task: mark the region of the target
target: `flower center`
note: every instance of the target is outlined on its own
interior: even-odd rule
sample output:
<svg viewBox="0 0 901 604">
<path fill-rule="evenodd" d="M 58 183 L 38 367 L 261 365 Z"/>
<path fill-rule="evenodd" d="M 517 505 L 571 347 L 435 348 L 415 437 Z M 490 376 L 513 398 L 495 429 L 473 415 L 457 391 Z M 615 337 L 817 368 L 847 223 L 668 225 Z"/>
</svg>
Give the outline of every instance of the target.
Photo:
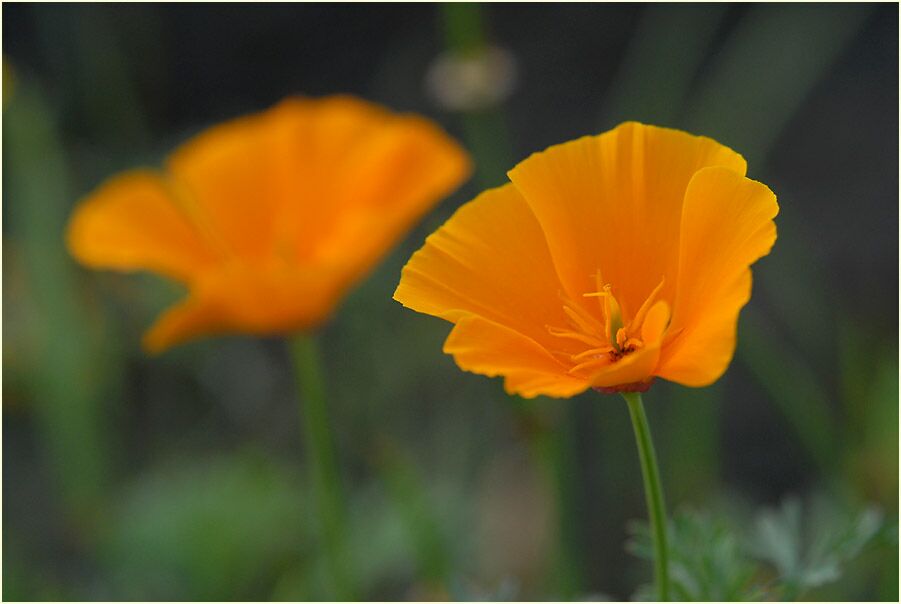
<svg viewBox="0 0 901 604">
<path fill-rule="evenodd" d="M 593 313 L 581 304 L 577 304 L 564 297 L 563 309 L 570 323 L 569 328 L 546 327 L 551 335 L 585 344 L 587 348 L 575 354 L 563 353 L 573 365 L 569 370 L 569 374 L 590 373 L 615 362 L 645 346 L 641 334 L 641 329 L 649 310 L 655 301 L 664 284 L 663 279 L 648 296 L 635 314 L 627 322 L 624 318 L 622 308 L 614 294 L 612 285 L 602 281 L 599 270 L 596 276 L 597 289 L 582 295 L 586 298 L 598 298 L 598 313 Z"/>
</svg>

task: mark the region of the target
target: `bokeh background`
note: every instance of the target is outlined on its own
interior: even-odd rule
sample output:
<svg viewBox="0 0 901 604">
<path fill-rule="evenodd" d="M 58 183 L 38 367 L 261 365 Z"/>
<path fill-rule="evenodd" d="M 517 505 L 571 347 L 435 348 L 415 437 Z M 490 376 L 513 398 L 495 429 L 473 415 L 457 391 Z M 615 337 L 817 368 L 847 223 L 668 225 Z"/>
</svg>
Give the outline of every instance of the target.
<svg viewBox="0 0 901 604">
<path fill-rule="evenodd" d="M 779 239 L 772 254 L 754 267 L 754 297 L 742 314 L 737 359 L 716 386 L 696 391 L 658 382 L 645 397 L 670 509 L 702 514 L 701 530 L 728 525 L 741 545 L 726 550 L 766 560 L 751 573 L 761 584 L 793 571 L 807 598 L 898 600 L 898 5 L 315 5 L 3 5 L 3 599 L 329 599 L 308 484 L 298 405 L 284 340 L 228 337 L 197 342 L 149 359 L 139 348 L 140 333 L 180 291 L 155 276 L 84 272 L 66 255 L 61 232 L 75 201 L 120 168 L 159 164 L 167 152 L 208 124 L 270 106 L 288 94 L 350 93 L 437 119 L 472 152 L 479 169 L 471 181 L 427 216 L 353 293 L 320 333 L 330 403 L 350 510 L 352 562 L 368 599 L 628 599 L 652 574 L 629 527 L 645 515 L 640 472 L 626 407 L 620 398 L 592 393 L 570 400 L 521 400 L 505 396 L 499 381 L 460 372 L 440 350 L 450 325 L 405 310 L 391 299 L 403 263 L 454 210 L 531 152 L 633 119 L 709 135 L 746 155 L 750 176 L 768 184 L 780 197 Z M 487 76 L 456 82 L 435 65 L 487 56 Z M 837 554 L 821 555 L 818 544 L 842 541 Z M 699 556 L 721 537 L 707 535 L 695 547 Z"/>
</svg>

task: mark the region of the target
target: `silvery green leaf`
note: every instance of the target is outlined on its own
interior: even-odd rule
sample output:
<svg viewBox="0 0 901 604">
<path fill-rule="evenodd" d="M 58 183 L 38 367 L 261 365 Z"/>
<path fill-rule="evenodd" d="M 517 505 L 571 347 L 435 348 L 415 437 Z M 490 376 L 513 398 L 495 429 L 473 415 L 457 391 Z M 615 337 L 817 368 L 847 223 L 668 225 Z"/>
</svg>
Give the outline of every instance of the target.
<svg viewBox="0 0 901 604">
<path fill-rule="evenodd" d="M 668 528 L 669 569 L 672 599 L 680 601 L 741 600 L 760 600 L 767 594 L 764 589 L 753 584 L 757 569 L 751 560 L 747 559 L 738 539 L 738 533 L 726 518 L 707 513 L 691 511 L 679 511 L 671 518 Z M 632 536 L 627 546 L 630 552 L 644 559 L 653 560 L 653 547 L 646 523 L 634 523 L 629 527 Z M 640 587 L 633 597 L 637 600 L 657 600 L 652 584 Z"/>
<path fill-rule="evenodd" d="M 766 510 L 759 514 L 748 543 L 750 555 L 773 566 L 786 596 L 796 596 L 806 590 L 834 582 L 841 577 L 843 565 L 858 555 L 879 531 L 883 523 L 881 511 L 871 506 L 855 513 L 844 509 L 835 502 L 819 495 L 804 506 L 797 497 L 785 499 L 779 508 Z"/>
</svg>

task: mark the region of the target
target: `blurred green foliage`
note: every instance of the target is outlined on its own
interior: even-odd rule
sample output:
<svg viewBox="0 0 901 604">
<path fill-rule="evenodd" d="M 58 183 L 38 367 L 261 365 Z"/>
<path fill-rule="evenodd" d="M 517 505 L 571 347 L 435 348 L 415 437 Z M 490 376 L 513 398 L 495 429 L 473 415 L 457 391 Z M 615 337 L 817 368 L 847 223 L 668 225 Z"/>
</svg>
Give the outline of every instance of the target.
<svg viewBox="0 0 901 604">
<path fill-rule="evenodd" d="M 126 599 L 187 600 L 251 599 L 257 591 L 293 568 L 309 569 L 312 553 L 304 546 L 315 529 L 307 495 L 298 482 L 296 466 L 281 467 L 269 456 L 253 451 L 239 451 L 234 454 L 186 461 L 183 457 L 161 465 L 123 488 L 105 518 L 98 559 L 112 574 L 108 595 Z"/>
<path fill-rule="evenodd" d="M 390 299 L 402 265 L 427 235 L 481 188 L 498 184 L 517 160 L 548 145 L 635 119 L 706 133 L 744 153 L 752 176 L 769 184 L 780 197 L 779 239 L 772 255 L 755 267 L 755 297 L 741 315 L 738 356 L 723 381 L 698 391 L 658 382 L 646 397 L 668 501 L 677 511 L 671 522 L 674 579 L 683 598 L 898 599 L 898 378 L 897 285 L 897 6 L 653 5 L 329 7 L 203 7 L 4 5 L 3 221 L 4 599 L 305 599 L 330 597 L 325 557 L 319 547 L 290 364 L 283 342 L 233 337 L 194 343 L 149 360 L 138 349 L 139 334 L 178 291 L 157 278 L 93 273 L 76 268 L 63 247 L 63 225 L 75 200 L 118 169 L 161 162 L 165 152 L 207 124 L 270 104 L 287 94 L 347 91 L 438 118 L 468 146 L 478 166 L 476 180 L 429 215 L 344 302 L 338 317 L 319 334 L 339 465 L 348 489 L 347 546 L 364 596 L 371 599 L 626 599 L 651 575 L 651 564 L 623 552 L 646 553 L 640 523 L 630 538 L 625 523 L 644 517 L 640 476 L 627 412 L 620 399 L 589 394 L 569 401 L 521 400 L 504 395 L 498 381 L 463 373 L 440 350 L 448 325 L 404 310 Z M 493 44 L 506 48 L 518 62 L 519 82 L 509 100 L 455 115 L 428 104 L 422 81 L 431 60 L 441 52 L 477 54 Z"/>
<path fill-rule="evenodd" d="M 881 512 L 872 507 L 850 514 L 833 500 L 820 494 L 804 505 L 795 497 L 786 498 L 778 508 L 758 511 L 755 518 L 747 518 L 748 511 L 735 506 L 728 510 L 703 511 L 681 510 L 673 515 L 669 528 L 672 556 L 671 569 L 674 592 L 678 601 L 726 601 L 795 600 L 807 596 L 810 591 L 839 580 L 843 574 L 844 566 L 860 554 L 885 527 Z M 627 546 L 630 552 L 639 557 L 652 560 L 653 548 L 647 523 L 635 521 L 631 528 L 633 535 Z M 639 587 L 638 600 L 653 599 L 653 585 Z"/>
<path fill-rule="evenodd" d="M 62 235 L 71 199 L 67 160 L 59 142 L 53 117 L 38 91 L 24 80 L 17 86 L 16 95 L 4 112 L 4 166 L 8 168 L 5 185 L 9 221 L 15 233 L 14 270 L 21 270 L 22 280 L 10 285 L 19 296 L 12 304 L 22 348 L 4 349 L 17 360 L 14 369 L 25 374 L 12 378 L 27 383 L 32 390 L 39 421 L 64 499 L 81 522 L 92 523 L 95 506 L 109 474 L 107 449 L 109 438 L 102 402 L 109 386 L 109 372 L 117 372 L 118 358 L 105 343 L 103 319 L 73 295 L 78 289 L 74 268 L 62 246 Z"/>
</svg>

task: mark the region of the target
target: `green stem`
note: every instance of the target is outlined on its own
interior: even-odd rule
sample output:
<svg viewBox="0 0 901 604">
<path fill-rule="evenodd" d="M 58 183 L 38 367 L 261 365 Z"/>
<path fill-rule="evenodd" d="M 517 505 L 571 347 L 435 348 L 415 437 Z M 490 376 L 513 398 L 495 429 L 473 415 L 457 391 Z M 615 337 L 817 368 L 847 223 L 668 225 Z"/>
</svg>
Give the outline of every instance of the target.
<svg viewBox="0 0 901 604">
<path fill-rule="evenodd" d="M 317 522 L 334 592 L 340 600 L 356 600 L 356 590 L 351 578 L 345 535 L 345 509 L 336 456 L 325 397 L 325 391 L 317 344 L 313 337 L 299 334 L 291 340 L 290 346 L 295 366 L 304 439 L 318 516 Z"/>
<path fill-rule="evenodd" d="M 655 553 L 655 579 L 659 601 L 669 601 L 668 558 L 665 505 L 656 456 L 654 449 L 649 426 L 643 407 L 641 395 L 637 393 L 621 393 L 628 405 L 638 448 L 644 485 L 646 502 L 650 519 Z"/>
</svg>

